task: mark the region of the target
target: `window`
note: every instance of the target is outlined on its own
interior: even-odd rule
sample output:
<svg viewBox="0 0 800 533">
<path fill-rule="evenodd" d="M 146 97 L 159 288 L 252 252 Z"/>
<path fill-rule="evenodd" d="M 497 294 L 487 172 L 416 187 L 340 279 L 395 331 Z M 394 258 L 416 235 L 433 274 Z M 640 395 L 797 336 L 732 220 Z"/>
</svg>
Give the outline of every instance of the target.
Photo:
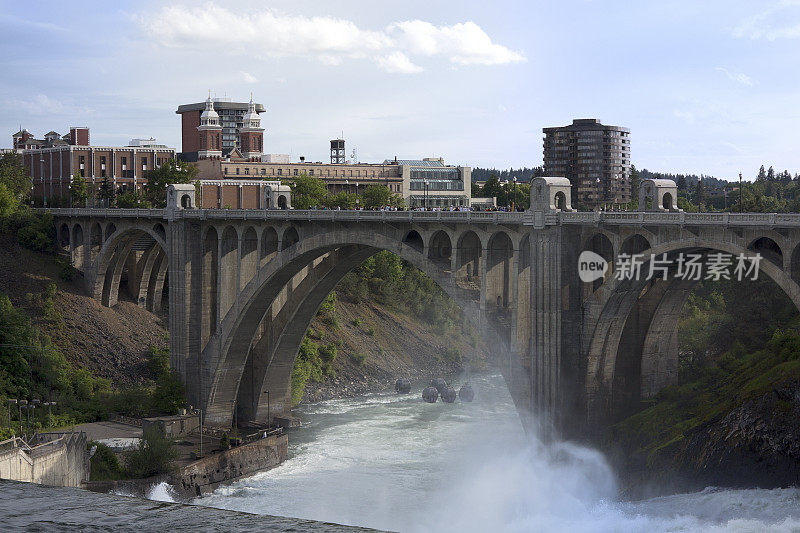
<svg viewBox="0 0 800 533">
<path fill-rule="evenodd" d="M 249 168 L 248 168 L 243 169 L 245 170 L 245 175 L 249 175 Z"/>
<path fill-rule="evenodd" d="M 265 175 L 266 174 L 266 170 L 265 168 L 261 168 L 261 175 Z"/>
<path fill-rule="evenodd" d="M 121 163 L 122 171 L 125 171 L 127 168 L 127 157 L 123 156 L 121 159 Z"/>
<path fill-rule="evenodd" d="M 82 172 L 84 170 L 85 166 L 85 156 L 81 155 L 80 157 L 79 155 L 79 168 Z"/>
<path fill-rule="evenodd" d="M 294 169 L 293 175 L 296 176 L 298 175 L 298 169 Z"/>
<path fill-rule="evenodd" d="M 101 171 L 101 176 L 104 177 L 106 176 L 106 157 L 101 155 L 100 159 Z"/>
<path fill-rule="evenodd" d="M 240 168 L 238 167 L 236 167 L 236 175 L 239 175 L 240 173 Z"/>
<path fill-rule="evenodd" d="M 224 167 L 223 170 L 223 174 L 226 175 L 228 174 L 228 167 Z"/>
<path fill-rule="evenodd" d="M 314 176 L 314 169 L 311 169 L 309 172 L 310 177 L 311 176 Z"/>
<path fill-rule="evenodd" d="M 143 157 L 141 158 L 142 170 L 145 171 L 147 170 L 147 157 Z"/>
<path fill-rule="evenodd" d="M 282 169 L 280 168 L 277 169 L 277 173 L 280 177 L 282 174 Z"/>
</svg>

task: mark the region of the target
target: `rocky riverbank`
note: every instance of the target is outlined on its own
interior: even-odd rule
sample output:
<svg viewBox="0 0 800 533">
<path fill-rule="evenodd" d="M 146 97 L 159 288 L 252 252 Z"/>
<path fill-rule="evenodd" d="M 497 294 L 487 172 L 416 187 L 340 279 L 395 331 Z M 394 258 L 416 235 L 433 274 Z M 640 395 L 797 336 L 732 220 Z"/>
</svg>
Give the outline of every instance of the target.
<svg viewBox="0 0 800 533">
<path fill-rule="evenodd" d="M 333 373 L 321 382 L 307 381 L 302 402 L 313 402 L 350 397 L 391 388 L 399 376 L 415 381 L 429 380 L 436 377 L 453 378 L 468 369 L 477 370 L 485 368 L 489 361 L 488 350 L 482 341 L 467 328 L 457 327 L 442 331 L 408 315 L 372 302 L 352 303 L 340 300 L 336 306 L 337 326 L 320 318 L 315 319 L 311 326 L 315 339 L 338 345 L 338 355 L 333 364 Z"/>
<path fill-rule="evenodd" d="M 698 490 L 711 486 L 738 488 L 780 488 L 800 485 L 800 380 L 791 380 L 775 385 L 767 392 L 757 396 L 691 430 L 684 436 L 648 454 L 619 447 L 611 450 L 609 454 L 621 477 L 625 493 L 632 497 L 647 497 L 665 493 Z"/>
</svg>

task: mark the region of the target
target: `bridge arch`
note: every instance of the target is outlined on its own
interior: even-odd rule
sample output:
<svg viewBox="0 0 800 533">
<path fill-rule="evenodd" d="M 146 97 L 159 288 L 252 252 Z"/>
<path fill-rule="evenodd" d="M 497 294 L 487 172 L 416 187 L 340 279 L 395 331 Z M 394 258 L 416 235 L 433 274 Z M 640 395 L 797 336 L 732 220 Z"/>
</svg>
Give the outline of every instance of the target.
<svg viewBox="0 0 800 533">
<path fill-rule="evenodd" d="M 770 261 L 781 269 L 783 266 L 783 253 L 779 244 L 770 237 L 763 236 L 755 239 L 748 245 L 747 249 L 752 252 L 760 254 L 764 259 Z"/>
<path fill-rule="evenodd" d="M 160 296 L 166 279 L 167 261 L 165 257 L 166 242 L 146 224 L 134 224 L 120 228 L 112 227 L 110 223 L 106 228 L 104 241 L 98 224 L 94 234 L 102 241 L 97 245 L 98 251 L 94 260 L 89 263 L 90 271 L 87 281 L 93 296 L 107 306 L 112 306 L 117 303 L 123 274 L 127 277 L 130 296 L 141 306 L 153 311 L 161 308 Z M 164 257 L 160 259 L 159 250 Z M 153 286 L 148 285 L 153 282 Z"/>
<path fill-rule="evenodd" d="M 681 309 L 697 281 L 672 279 L 664 280 L 614 280 L 609 288 L 610 294 L 591 333 L 586 360 L 586 403 L 590 425 L 602 424 L 619 412 L 619 406 L 631 400 L 632 386 L 637 399 L 640 394 L 653 395 L 657 388 L 666 384 L 656 374 L 663 371 L 677 368 L 677 350 L 669 356 L 676 360 L 661 360 L 664 345 L 659 346 L 658 341 L 675 348 L 677 324 Z M 678 253 L 699 253 L 704 254 L 720 252 L 736 256 L 749 252 L 742 244 L 698 238 L 656 246 L 650 250 L 658 258 L 665 253 L 673 260 Z M 759 270 L 773 280 L 800 311 L 800 285 L 775 262 L 762 260 Z M 643 272 L 649 267 L 649 257 L 645 257 Z"/>
<path fill-rule="evenodd" d="M 322 302 L 339 280 L 369 257 L 381 250 L 391 251 L 426 273 L 462 307 L 467 317 L 477 317 L 476 304 L 437 263 L 426 257 L 416 248 L 399 240 L 398 236 L 360 230 L 340 228 L 332 232 L 313 234 L 278 254 L 273 260 L 265 264 L 239 295 L 239 306 L 222 318 L 217 341 L 206 344 L 204 358 L 211 363 L 204 371 L 209 393 L 206 406 L 209 424 L 229 425 L 232 417 L 231 407 L 235 403 L 243 420 L 254 419 L 264 422 L 266 418 L 266 400 L 262 393 L 270 391 L 273 413 L 290 409 L 289 391 L 291 371 L 302 337 Z M 279 325 L 268 334 L 263 331 L 264 319 L 268 316 Z M 307 273 L 301 281 L 292 283 L 292 290 L 287 294 L 284 288 L 301 270 Z M 259 346 L 259 339 L 272 338 L 271 347 Z M 277 301 L 283 306 L 277 312 L 272 305 Z M 248 377 L 243 379 L 247 368 Z"/>
<path fill-rule="evenodd" d="M 605 232 L 597 232 L 587 239 L 582 249 L 585 251 L 590 251 L 602 257 L 608 263 L 608 269 L 603 277 L 592 282 L 590 290 L 595 291 L 603 285 L 605 281 L 609 279 L 613 274 L 615 265 L 615 258 L 614 247 L 610 238 Z"/>
<path fill-rule="evenodd" d="M 456 273 L 459 278 L 465 279 L 470 282 L 474 279 L 479 279 L 481 270 L 480 264 L 483 253 L 483 249 L 481 241 L 476 232 L 472 230 L 467 230 L 460 234 L 457 242 Z"/>
<path fill-rule="evenodd" d="M 424 250 L 424 241 L 421 234 L 415 229 L 411 229 L 413 230 L 408 231 L 403 239 L 403 243 L 407 245 L 415 250 L 421 254 Z"/>
<path fill-rule="evenodd" d="M 108 241 L 111 237 L 116 231 L 117 230 L 116 225 L 112 222 L 110 222 L 106 225 L 105 230 L 105 234 L 104 241 Z"/>
<path fill-rule="evenodd" d="M 268 262 L 274 258 L 278 251 L 279 245 L 278 234 L 274 227 L 268 226 L 261 231 L 261 239 L 260 266 L 263 267 Z"/>
<path fill-rule="evenodd" d="M 82 269 L 84 266 L 84 252 L 85 254 L 84 233 L 83 228 L 81 223 L 76 223 L 72 225 L 71 237 L 71 241 L 70 245 L 71 249 L 71 258 L 73 266 L 78 269 Z"/>
<path fill-rule="evenodd" d="M 627 255 L 641 254 L 651 247 L 648 239 L 643 235 L 639 233 L 635 233 L 624 240 L 621 246 L 620 251 L 621 254 L 629 254 Z"/>
<path fill-rule="evenodd" d="M 58 246 L 63 250 L 70 253 L 70 245 L 71 237 L 69 225 L 66 223 L 61 223 L 58 228 Z"/>
<path fill-rule="evenodd" d="M 428 258 L 438 263 L 444 264 L 449 268 L 451 260 L 452 250 L 452 241 L 450 235 L 443 230 L 438 230 L 430 237 L 428 251 Z"/>
</svg>

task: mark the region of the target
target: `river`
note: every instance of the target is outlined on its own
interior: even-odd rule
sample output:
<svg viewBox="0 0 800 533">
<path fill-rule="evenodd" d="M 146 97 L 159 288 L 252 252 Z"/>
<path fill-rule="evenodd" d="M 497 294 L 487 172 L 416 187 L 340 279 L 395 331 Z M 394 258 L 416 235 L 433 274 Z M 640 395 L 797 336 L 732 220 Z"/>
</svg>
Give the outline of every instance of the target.
<svg viewBox="0 0 800 533">
<path fill-rule="evenodd" d="M 502 378 L 494 374 L 472 377 L 476 398 L 473 403 L 427 404 L 421 401 L 419 385 L 407 397 L 388 392 L 303 406 L 295 412 L 303 421 L 303 429 L 291 431 L 289 459 L 277 468 L 240 481 L 193 502 L 200 505 L 258 513 L 296 517 L 399 531 L 474 532 L 497 531 L 765 531 L 800 531 L 800 489 L 746 490 L 707 489 L 702 492 L 661 497 L 637 502 L 618 502 L 615 476 L 598 451 L 562 442 L 547 446 L 527 440 Z"/>
</svg>

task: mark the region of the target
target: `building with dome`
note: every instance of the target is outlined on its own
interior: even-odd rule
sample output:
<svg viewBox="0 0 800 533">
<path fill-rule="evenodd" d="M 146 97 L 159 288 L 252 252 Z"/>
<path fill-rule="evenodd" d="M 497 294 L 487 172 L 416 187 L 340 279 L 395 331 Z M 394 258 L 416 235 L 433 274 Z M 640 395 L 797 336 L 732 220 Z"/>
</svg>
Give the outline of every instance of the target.
<svg viewBox="0 0 800 533">
<path fill-rule="evenodd" d="M 178 158 L 191 163 L 202 159 L 237 158 L 260 160 L 263 149 L 263 131 L 260 114 L 266 111 L 264 106 L 253 101 L 252 96 L 249 102 L 235 102 L 228 98 L 214 98 L 210 97 L 202 102 L 179 105 L 176 111 L 181 117 L 181 151 Z M 219 146 L 211 149 L 207 142 L 213 140 L 214 131 L 219 134 Z M 216 114 L 217 124 L 210 124 Z M 203 123 L 203 114 L 209 123 Z M 219 151 L 219 155 L 213 153 Z"/>
</svg>

